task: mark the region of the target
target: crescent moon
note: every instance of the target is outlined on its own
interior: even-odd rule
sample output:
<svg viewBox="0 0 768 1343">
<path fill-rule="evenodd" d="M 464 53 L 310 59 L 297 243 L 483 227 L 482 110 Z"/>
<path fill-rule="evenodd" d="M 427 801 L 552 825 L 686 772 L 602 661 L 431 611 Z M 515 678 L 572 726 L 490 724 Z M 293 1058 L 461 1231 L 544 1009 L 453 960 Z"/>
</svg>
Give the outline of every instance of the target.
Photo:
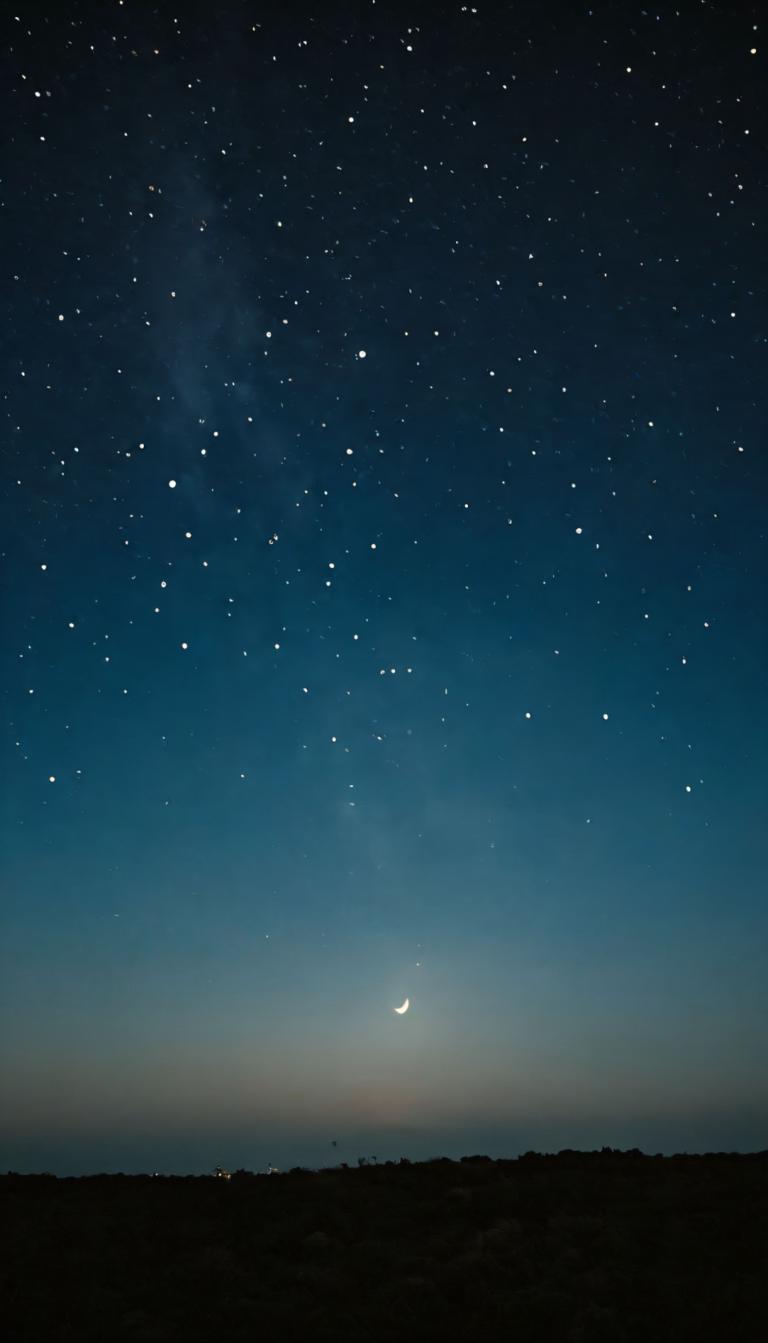
<svg viewBox="0 0 768 1343">
<path fill-rule="evenodd" d="M 410 1004 L 408 996 L 400 1007 L 396 1007 L 393 1009 L 395 1013 L 403 1015 L 408 1009 Z"/>
</svg>

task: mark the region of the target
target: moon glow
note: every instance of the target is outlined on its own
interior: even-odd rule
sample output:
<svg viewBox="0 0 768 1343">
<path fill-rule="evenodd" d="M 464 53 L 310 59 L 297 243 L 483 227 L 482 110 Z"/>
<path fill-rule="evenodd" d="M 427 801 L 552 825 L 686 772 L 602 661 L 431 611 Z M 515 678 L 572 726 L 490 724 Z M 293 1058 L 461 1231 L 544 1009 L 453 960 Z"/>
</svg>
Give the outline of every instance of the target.
<svg viewBox="0 0 768 1343">
<path fill-rule="evenodd" d="M 408 1010 L 410 1004 L 408 996 L 402 1005 L 393 1009 L 395 1013 L 402 1015 Z"/>
</svg>

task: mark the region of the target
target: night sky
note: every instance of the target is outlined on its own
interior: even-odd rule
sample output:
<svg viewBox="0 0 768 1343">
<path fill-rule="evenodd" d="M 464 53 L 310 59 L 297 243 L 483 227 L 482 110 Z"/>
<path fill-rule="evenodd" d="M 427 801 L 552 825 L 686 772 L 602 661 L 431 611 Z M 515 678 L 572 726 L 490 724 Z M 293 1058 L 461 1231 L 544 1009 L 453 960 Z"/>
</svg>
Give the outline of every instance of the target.
<svg viewBox="0 0 768 1343">
<path fill-rule="evenodd" d="M 3 644 L 2 1169 L 199 1171 L 391 1158 L 616 1146 L 668 1151 L 763 1148 L 768 1127 L 768 908 L 761 882 L 766 868 L 766 413 L 764 50 L 756 4 L 448 4 L 182 4 L 105 2 L 6 6 L 3 28 Z"/>
</svg>

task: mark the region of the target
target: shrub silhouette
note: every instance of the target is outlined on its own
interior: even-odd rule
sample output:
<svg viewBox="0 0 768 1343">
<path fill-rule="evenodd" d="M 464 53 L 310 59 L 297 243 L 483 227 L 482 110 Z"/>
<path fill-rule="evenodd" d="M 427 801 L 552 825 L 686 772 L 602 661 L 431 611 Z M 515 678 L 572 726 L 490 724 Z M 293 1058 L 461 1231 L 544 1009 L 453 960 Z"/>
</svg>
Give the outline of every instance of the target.
<svg viewBox="0 0 768 1343">
<path fill-rule="evenodd" d="M 313 1172 L 299 1167 L 276 1178 L 240 1169 L 231 1178 L 102 1176 L 78 1180 L 11 1174 L 0 1178 L 5 1210 L 1 1268 L 6 1336 L 15 1343 L 177 1340 L 187 1342 L 318 1339 L 327 1342 L 450 1339 L 580 1343 L 674 1343 L 686 1339 L 764 1343 L 768 1333 L 765 1227 L 768 1216 L 768 1154 L 658 1157 L 607 1149 L 598 1153 L 527 1154 L 515 1161 L 494 1161 L 486 1157 L 370 1163 Z"/>
</svg>

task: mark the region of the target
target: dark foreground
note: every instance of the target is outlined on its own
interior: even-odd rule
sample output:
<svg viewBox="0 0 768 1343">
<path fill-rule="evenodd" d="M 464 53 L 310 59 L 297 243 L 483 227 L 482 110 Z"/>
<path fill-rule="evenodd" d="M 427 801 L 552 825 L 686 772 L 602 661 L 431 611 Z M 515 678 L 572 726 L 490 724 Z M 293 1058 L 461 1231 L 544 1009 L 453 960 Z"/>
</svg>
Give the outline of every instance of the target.
<svg viewBox="0 0 768 1343">
<path fill-rule="evenodd" d="M 261 1176 L 238 1173 L 231 1179 L 103 1176 L 73 1180 L 11 1175 L 0 1178 L 3 1198 L 2 1313 L 9 1342 L 74 1340 L 206 1343 L 378 1342 L 444 1339 L 577 1342 L 629 1340 L 645 1343 L 768 1340 L 768 1154 L 655 1157 L 603 1151 L 493 1161 L 484 1157 Z"/>
</svg>

